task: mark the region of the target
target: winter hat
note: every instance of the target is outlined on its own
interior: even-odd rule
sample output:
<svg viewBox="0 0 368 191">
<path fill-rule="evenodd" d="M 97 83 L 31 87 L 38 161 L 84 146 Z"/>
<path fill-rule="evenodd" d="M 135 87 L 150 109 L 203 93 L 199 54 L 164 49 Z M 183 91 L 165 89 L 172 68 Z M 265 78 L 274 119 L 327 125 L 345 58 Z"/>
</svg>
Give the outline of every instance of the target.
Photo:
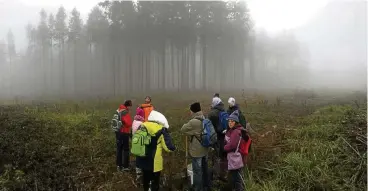
<svg viewBox="0 0 368 191">
<path fill-rule="evenodd" d="M 214 97 L 212 100 L 212 105 L 210 106 L 214 107 L 221 103 L 223 101 L 218 97 Z"/>
<path fill-rule="evenodd" d="M 236 105 L 234 104 L 236 103 L 234 98 L 232 97 L 231 96 L 228 100 L 228 102 L 231 107 Z"/>
<path fill-rule="evenodd" d="M 141 107 L 137 107 L 136 111 L 136 115 L 140 116 L 144 118 L 144 111 Z"/>
<path fill-rule="evenodd" d="M 218 97 L 219 99 L 219 93 L 215 93 L 213 97 Z"/>
<path fill-rule="evenodd" d="M 227 119 L 228 120 L 232 120 L 238 123 L 239 123 L 239 115 L 238 110 L 234 111 Z"/>
<path fill-rule="evenodd" d="M 190 105 L 190 109 L 193 113 L 197 113 L 197 112 L 201 111 L 201 107 L 199 102 L 196 102 Z"/>
<path fill-rule="evenodd" d="M 132 101 L 131 100 L 127 100 L 124 102 L 124 106 L 129 107 L 133 106 L 132 105 Z"/>
</svg>

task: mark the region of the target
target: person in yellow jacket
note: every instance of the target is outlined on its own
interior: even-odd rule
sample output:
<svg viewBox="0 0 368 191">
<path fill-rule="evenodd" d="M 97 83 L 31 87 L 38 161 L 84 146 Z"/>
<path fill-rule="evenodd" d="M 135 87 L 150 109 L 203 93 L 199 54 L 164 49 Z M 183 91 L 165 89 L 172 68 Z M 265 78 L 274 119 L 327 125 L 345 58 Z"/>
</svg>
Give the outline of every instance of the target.
<svg viewBox="0 0 368 191">
<path fill-rule="evenodd" d="M 169 126 L 166 117 L 162 114 L 154 110 L 151 111 L 147 121 L 140 125 L 145 127 L 151 136 L 151 140 L 150 144 L 146 148 L 146 157 L 137 157 L 136 162 L 138 168 L 142 169 L 143 175 L 143 183 L 144 191 L 151 189 L 151 191 L 159 191 L 160 174 L 163 169 L 163 158 L 162 154 L 163 150 L 167 152 L 175 151 L 175 147 L 173 143 L 170 135 L 168 131 Z M 152 180 L 151 186 L 149 185 Z"/>
</svg>

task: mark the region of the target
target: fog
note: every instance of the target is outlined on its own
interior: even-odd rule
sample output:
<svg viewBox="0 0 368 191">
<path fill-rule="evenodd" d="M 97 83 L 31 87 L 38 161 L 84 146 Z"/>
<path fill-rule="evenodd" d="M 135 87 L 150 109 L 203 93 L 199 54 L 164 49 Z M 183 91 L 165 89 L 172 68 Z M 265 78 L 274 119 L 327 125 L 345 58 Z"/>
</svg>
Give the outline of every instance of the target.
<svg viewBox="0 0 368 191">
<path fill-rule="evenodd" d="M 19 2 L 11 4 L 0 4 L 0 40 L 0 99 L 10 99 L 28 97 L 82 97 L 115 96 L 143 92 L 173 92 L 204 91 L 239 91 L 250 88 L 263 89 L 342 89 L 352 91 L 367 91 L 367 1 L 332 1 L 320 9 L 308 20 L 299 26 L 290 29 L 273 32 L 259 26 L 247 1 L 213 2 L 181 2 L 177 1 L 169 2 L 127 2 L 105 2 L 99 3 L 88 12 L 81 12 L 77 9 L 32 6 Z M 20 16 L 22 9 L 25 15 L 33 15 L 26 18 Z"/>
</svg>

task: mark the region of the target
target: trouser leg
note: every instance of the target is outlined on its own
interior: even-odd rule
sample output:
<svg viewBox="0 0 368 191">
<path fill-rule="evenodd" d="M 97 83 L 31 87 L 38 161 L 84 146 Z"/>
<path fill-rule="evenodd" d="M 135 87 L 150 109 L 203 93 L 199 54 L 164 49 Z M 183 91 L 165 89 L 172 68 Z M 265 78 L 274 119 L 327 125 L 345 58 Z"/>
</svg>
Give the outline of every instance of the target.
<svg viewBox="0 0 368 191">
<path fill-rule="evenodd" d="M 116 164 L 118 167 L 122 167 L 122 162 L 123 146 L 122 137 L 120 132 L 116 132 L 115 135 L 116 133 L 116 144 L 117 148 L 116 153 Z"/>
<path fill-rule="evenodd" d="M 129 136 L 131 135 L 127 134 L 122 134 L 122 142 L 123 158 L 123 166 L 124 168 L 128 168 L 130 163 L 130 153 Z"/>
<path fill-rule="evenodd" d="M 160 176 L 161 172 L 160 171 L 158 172 L 152 173 L 153 176 L 152 177 L 151 191 L 159 191 L 160 185 Z"/>
</svg>

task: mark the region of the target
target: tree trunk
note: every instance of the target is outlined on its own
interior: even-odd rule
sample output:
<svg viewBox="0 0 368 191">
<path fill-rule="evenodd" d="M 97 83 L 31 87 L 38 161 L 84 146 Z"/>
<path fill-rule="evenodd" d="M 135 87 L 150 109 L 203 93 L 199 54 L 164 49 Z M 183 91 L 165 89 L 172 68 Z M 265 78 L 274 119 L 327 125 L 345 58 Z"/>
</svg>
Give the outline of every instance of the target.
<svg viewBox="0 0 368 191">
<path fill-rule="evenodd" d="M 146 92 L 147 90 L 150 91 L 151 89 L 151 64 L 150 60 L 151 50 L 147 50 L 145 56 L 146 60 L 145 58 L 146 62 Z"/>
<path fill-rule="evenodd" d="M 254 42 L 252 39 L 251 42 L 249 50 L 249 71 L 250 77 L 252 84 L 253 88 L 254 87 L 256 82 L 255 79 L 255 67 L 254 50 Z"/>
<path fill-rule="evenodd" d="M 166 90 L 166 66 L 165 51 L 165 44 L 166 44 L 165 42 L 162 46 L 162 50 L 161 48 L 162 54 L 161 52 L 162 66 L 163 66 L 162 69 L 161 77 L 162 79 L 162 84 L 163 90 Z"/>
<path fill-rule="evenodd" d="M 94 58 L 93 60 L 92 47 L 92 43 L 89 44 L 90 50 L 89 49 L 90 57 L 90 65 L 89 70 L 90 68 L 89 74 L 88 78 L 89 76 L 88 84 L 89 82 L 89 93 L 91 96 L 94 92 L 93 91 L 93 80 L 92 82 L 93 78 L 93 62 Z"/>
<path fill-rule="evenodd" d="M 61 95 L 64 96 L 66 95 L 66 91 L 67 91 L 65 84 L 66 86 L 65 79 L 65 59 L 64 42 L 62 39 L 61 52 L 62 52 L 61 57 L 62 62 L 61 65 L 61 82 L 62 86 L 61 91 Z"/>
<path fill-rule="evenodd" d="M 78 51 L 77 43 L 78 42 L 74 41 L 74 72 L 73 70 L 74 78 L 74 94 L 77 95 L 78 93 L 77 88 L 78 86 L 77 87 L 78 82 L 77 75 L 78 74 L 77 71 L 77 49 Z"/>
<path fill-rule="evenodd" d="M 54 82 L 53 84 L 54 80 L 53 79 L 54 77 L 53 72 L 54 74 L 53 69 L 53 43 L 51 39 L 50 42 L 50 63 L 48 69 L 48 71 L 49 75 L 47 80 L 49 83 L 49 89 L 53 94 L 54 90 L 53 92 L 54 89 L 50 87 L 54 87 Z"/>
<path fill-rule="evenodd" d="M 113 96 L 116 96 L 116 57 L 115 50 L 113 50 L 114 52 L 113 51 L 112 62 L 111 70 L 112 82 Z"/>
<path fill-rule="evenodd" d="M 207 78 L 206 74 L 207 70 L 206 72 L 207 66 L 206 68 L 207 56 L 207 47 L 206 38 L 204 35 L 202 41 L 201 45 L 202 44 L 203 53 L 202 57 L 203 55 L 202 64 L 202 88 L 203 90 L 207 90 L 207 86 L 206 85 L 207 81 L 206 77 Z"/>
<path fill-rule="evenodd" d="M 192 79 L 192 86 L 190 86 L 194 89 L 196 89 L 196 58 L 195 60 L 196 56 L 196 47 L 195 43 L 191 43 L 190 46 L 192 47 L 191 50 L 190 55 L 191 53 L 191 66 L 190 79 Z"/>
</svg>

